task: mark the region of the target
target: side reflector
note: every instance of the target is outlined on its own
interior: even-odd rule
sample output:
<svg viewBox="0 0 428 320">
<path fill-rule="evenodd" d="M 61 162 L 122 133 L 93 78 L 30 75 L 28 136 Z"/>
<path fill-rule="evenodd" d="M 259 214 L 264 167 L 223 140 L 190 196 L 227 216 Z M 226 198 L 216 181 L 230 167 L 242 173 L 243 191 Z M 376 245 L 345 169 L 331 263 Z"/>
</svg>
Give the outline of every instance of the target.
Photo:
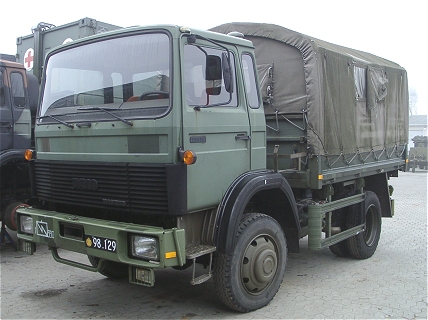
<svg viewBox="0 0 428 320">
<path fill-rule="evenodd" d="M 176 252 L 166 252 L 165 254 L 165 258 L 167 259 L 176 258 L 177 255 Z"/>
<path fill-rule="evenodd" d="M 322 180 L 323 179 L 323 175 L 321 174 L 319 175 L 318 176 L 318 180 Z"/>
</svg>

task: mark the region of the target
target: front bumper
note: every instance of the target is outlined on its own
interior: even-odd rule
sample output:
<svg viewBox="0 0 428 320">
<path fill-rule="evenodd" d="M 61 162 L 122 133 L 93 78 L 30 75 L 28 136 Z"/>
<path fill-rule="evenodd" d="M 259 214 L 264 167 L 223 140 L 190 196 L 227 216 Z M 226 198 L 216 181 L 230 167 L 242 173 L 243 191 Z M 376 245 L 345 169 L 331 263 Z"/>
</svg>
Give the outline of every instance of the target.
<svg viewBox="0 0 428 320">
<path fill-rule="evenodd" d="M 150 269 L 184 265 L 185 259 L 185 234 L 183 229 L 165 229 L 157 227 L 97 219 L 78 216 L 28 207 L 17 209 L 17 218 L 19 223 L 21 215 L 32 216 L 32 234 L 24 233 L 18 226 L 18 237 L 21 250 L 32 253 L 33 243 L 45 245 L 51 248 L 54 259 L 59 262 L 97 272 L 96 268 L 60 258 L 56 249 L 61 249 L 96 257 L 104 260 L 108 260 L 126 264 L 133 267 Z M 156 261 L 140 259 L 133 257 L 130 241 L 132 235 L 138 235 L 152 237 L 157 240 L 158 259 Z M 115 250 L 107 247 L 93 248 L 88 240 L 95 236 L 101 239 L 115 240 Z"/>
</svg>

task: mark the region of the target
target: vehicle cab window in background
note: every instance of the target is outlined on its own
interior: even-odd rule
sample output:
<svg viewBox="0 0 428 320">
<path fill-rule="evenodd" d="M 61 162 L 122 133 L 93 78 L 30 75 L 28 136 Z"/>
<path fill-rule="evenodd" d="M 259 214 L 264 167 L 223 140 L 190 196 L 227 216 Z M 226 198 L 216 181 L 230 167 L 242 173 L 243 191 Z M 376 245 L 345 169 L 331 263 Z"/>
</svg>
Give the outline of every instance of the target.
<svg viewBox="0 0 428 320">
<path fill-rule="evenodd" d="M 23 77 L 21 73 L 13 72 L 10 75 L 12 94 L 12 99 L 14 107 L 20 108 L 24 108 L 26 104 L 26 100 L 24 86 L 24 81 Z"/>
<path fill-rule="evenodd" d="M 184 73 L 185 85 L 186 101 L 189 106 L 199 106 L 203 107 L 214 106 L 222 106 L 235 107 L 238 105 L 237 101 L 234 58 L 232 53 L 230 53 L 231 70 L 233 70 L 231 91 L 226 89 L 224 78 L 224 61 L 227 57 L 225 50 L 213 48 L 203 47 L 195 45 L 185 45 L 184 50 Z"/>
<path fill-rule="evenodd" d="M 3 71 L 4 70 L 0 69 L 0 106 L 5 106 L 5 87 L 4 85 L 5 81 Z"/>
</svg>

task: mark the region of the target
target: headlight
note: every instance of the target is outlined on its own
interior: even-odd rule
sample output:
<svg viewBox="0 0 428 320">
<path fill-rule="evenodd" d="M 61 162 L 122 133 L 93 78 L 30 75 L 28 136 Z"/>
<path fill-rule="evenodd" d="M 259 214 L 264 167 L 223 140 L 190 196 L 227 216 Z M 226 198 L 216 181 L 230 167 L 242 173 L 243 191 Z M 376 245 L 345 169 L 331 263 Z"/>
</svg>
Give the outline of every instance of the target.
<svg viewBox="0 0 428 320">
<path fill-rule="evenodd" d="M 33 235 L 33 218 L 30 216 L 25 215 L 21 215 L 20 218 L 20 231 L 29 234 Z"/>
<path fill-rule="evenodd" d="M 157 243 L 156 239 L 151 237 L 141 236 L 134 235 L 133 237 L 132 235 L 132 252 L 133 256 L 140 258 L 142 258 L 152 260 L 157 260 L 159 259 L 157 247 Z"/>
</svg>

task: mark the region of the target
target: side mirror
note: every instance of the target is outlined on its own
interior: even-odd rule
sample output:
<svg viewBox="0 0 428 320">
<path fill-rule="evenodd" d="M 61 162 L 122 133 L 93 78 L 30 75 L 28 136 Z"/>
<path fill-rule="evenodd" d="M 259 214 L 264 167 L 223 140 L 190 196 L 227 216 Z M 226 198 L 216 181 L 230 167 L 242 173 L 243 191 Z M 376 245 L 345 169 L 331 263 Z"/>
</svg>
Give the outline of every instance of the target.
<svg viewBox="0 0 428 320">
<path fill-rule="evenodd" d="M 0 106 L 4 106 L 5 104 L 5 97 L 4 90 L 4 86 L 1 86 L 0 89 Z"/>
<path fill-rule="evenodd" d="M 207 55 L 206 60 L 206 64 L 205 81 L 212 81 L 209 86 L 207 83 L 206 93 L 209 95 L 219 95 L 221 92 L 222 69 L 221 57 L 214 55 Z"/>
<path fill-rule="evenodd" d="M 206 73 L 205 80 L 209 80 L 213 81 L 222 79 L 222 66 L 220 57 L 215 55 L 207 55 L 206 60 Z"/>
</svg>

